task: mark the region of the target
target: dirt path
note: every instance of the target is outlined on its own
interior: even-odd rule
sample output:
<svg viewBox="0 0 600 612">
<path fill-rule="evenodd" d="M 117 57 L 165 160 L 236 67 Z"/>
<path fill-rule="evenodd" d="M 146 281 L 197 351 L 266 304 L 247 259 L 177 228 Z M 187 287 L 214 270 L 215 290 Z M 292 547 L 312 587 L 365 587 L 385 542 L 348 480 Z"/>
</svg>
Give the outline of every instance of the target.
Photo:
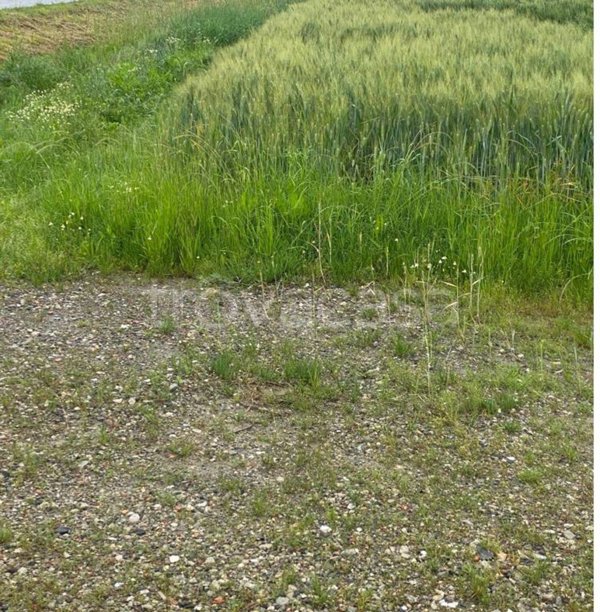
<svg viewBox="0 0 600 612">
<path fill-rule="evenodd" d="M 352 290 L 303 287 L 210 288 L 188 280 L 154 284 L 137 277 L 105 279 L 96 276 L 58 288 L 0 287 L 0 610 L 164 610 L 169 609 L 392 610 L 452 609 L 577 610 L 592 609 L 592 453 L 591 354 L 586 337 L 588 323 L 490 310 L 478 323 L 456 317 L 448 293 L 387 293 L 373 286 Z"/>
</svg>

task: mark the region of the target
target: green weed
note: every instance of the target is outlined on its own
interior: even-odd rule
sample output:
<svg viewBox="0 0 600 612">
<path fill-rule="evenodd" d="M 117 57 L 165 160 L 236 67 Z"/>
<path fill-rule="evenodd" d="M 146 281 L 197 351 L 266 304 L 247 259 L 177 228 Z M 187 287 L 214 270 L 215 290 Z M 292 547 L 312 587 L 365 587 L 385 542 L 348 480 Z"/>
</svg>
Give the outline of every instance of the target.
<svg viewBox="0 0 600 612">
<path fill-rule="evenodd" d="M 236 356 L 232 351 L 226 350 L 216 355 L 210 362 L 210 368 L 213 373 L 225 381 L 232 381 L 239 369 L 239 364 Z"/>
</svg>

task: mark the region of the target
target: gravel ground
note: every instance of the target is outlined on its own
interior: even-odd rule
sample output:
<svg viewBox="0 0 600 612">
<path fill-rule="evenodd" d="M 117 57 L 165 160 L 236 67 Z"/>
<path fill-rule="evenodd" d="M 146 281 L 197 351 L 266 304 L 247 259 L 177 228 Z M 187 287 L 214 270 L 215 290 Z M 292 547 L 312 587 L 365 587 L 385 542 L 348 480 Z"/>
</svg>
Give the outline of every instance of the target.
<svg viewBox="0 0 600 612">
<path fill-rule="evenodd" d="M 534 312 L 510 302 L 482 308 L 477 318 L 465 299 L 458 311 L 451 294 L 439 290 L 395 292 L 372 286 L 349 289 L 282 286 L 207 286 L 183 280 L 156 283 L 134 276 L 105 278 L 93 276 L 60 287 L 13 285 L 0 288 L 0 582 L 0 610 L 395 610 L 464 609 L 516 611 L 592 609 L 592 363 L 589 316 Z"/>
</svg>

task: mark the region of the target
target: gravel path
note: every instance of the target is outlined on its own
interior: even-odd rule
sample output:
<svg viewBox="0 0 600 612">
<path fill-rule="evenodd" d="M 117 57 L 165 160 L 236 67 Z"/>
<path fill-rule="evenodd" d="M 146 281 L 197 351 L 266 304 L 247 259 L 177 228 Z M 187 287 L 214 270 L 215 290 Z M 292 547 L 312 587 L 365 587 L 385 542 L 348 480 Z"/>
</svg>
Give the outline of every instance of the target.
<svg viewBox="0 0 600 612">
<path fill-rule="evenodd" d="M 395 293 L 373 286 L 354 289 L 270 286 L 249 288 L 204 286 L 188 280 L 155 283 L 136 277 L 92 277 L 57 288 L 13 285 L 0 290 L 0 610 L 416 610 L 443 609 L 592 610 L 592 419 L 590 322 L 556 314 L 532 316 L 504 308 L 484 311 L 476 323 L 452 305 L 452 296 L 442 291 Z"/>
</svg>

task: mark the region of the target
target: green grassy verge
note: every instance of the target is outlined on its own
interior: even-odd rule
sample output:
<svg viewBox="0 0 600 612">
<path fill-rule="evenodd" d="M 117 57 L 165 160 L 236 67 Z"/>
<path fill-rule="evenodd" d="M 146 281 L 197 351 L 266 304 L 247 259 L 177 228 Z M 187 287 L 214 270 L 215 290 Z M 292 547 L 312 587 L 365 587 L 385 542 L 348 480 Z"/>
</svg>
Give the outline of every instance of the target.
<svg viewBox="0 0 600 612">
<path fill-rule="evenodd" d="M 157 35 L 117 53 L 118 60 L 57 88 L 71 71 L 40 70 L 47 91 L 30 95 L 20 107 L 13 92 L 2 116 L 6 140 L 0 155 L 2 235 L 0 257 L 6 274 L 41 280 L 59 278 L 87 267 L 146 270 L 153 274 L 219 275 L 247 280 L 307 277 L 338 281 L 422 277 L 434 272 L 453 283 L 492 281 L 528 292 L 557 292 L 584 302 L 590 300 L 592 255 L 591 156 L 591 36 L 583 3 L 580 12 L 560 12 L 552 1 L 537 3 L 535 11 L 499 3 L 449 3 L 444 7 L 404 0 L 380 2 L 376 8 L 332 0 L 325 3 L 305 2 L 275 18 L 246 41 L 222 52 L 206 73 L 192 79 L 167 102 L 151 124 L 111 131 L 115 125 L 133 126 L 154 109 L 176 81 L 199 68 L 211 52 L 205 38 L 229 44 L 274 11 L 274 7 L 230 8 L 225 5 L 187 14 Z M 10 62 L 3 67 L 4 82 L 14 83 Z M 207 23 L 226 28 L 224 33 L 203 30 Z M 456 53 L 448 54 L 448 39 L 454 40 Z"/>
</svg>

